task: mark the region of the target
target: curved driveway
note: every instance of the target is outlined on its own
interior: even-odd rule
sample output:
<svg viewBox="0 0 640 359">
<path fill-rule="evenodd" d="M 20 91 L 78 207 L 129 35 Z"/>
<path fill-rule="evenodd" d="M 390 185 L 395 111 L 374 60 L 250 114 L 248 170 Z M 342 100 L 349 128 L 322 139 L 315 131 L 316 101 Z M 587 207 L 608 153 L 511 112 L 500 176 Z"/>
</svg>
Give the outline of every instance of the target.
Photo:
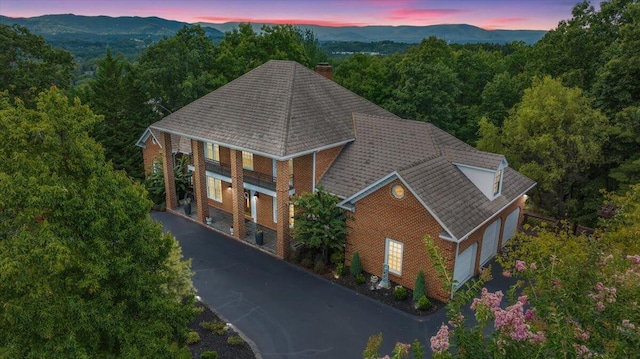
<svg viewBox="0 0 640 359">
<path fill-rule="evenodd" d="M 447 321 L 443 310 L 423 318 L 418 318 L 382 304 L 305 271 L 233 239 L 210 230 L 179 216 L 164 212 L 154 212 L 151 217 L 162 223 L 165 231 L 170 231 L 181 244 L 184 256 L 192 259 L 193 281 L 203 302 L 213 308 L 254 342 L 264 359 L 287 358 L 361 358 L 369 335 L 383 332 L 384 339 L 380 354 L 389 354 L 396 342 L 410 343 L 417 337 L 429 352 L 429 338 L 436 333 L 441 323 Z"/>
</svg>

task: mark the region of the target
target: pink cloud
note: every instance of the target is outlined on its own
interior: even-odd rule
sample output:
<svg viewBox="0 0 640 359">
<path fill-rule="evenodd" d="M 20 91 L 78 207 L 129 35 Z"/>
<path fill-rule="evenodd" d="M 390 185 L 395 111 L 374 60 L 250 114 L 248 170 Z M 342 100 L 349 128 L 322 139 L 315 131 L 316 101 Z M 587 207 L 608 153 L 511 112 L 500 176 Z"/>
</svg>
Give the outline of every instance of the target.
<svg viewBox="0 0 640 359">
<path fill-rule="evenodd" d="M 513 24 L 523 23 L 529 20 L 526 18 L 516 18 L 507 17 L 503 18 L 498 18 L 488 19 L 485 25 L 479 26 L 487 30 L 500 29 L 510 26 Z"/>
<path fill-rule="evenodd" d="M 346 22 L 335 20 L 307 19 L 270 19 L 252 18 L 230 17 L 224 17 L 207 16 L 203 17 L 197 17 L 198 20 L 215 23 L 236 22 L 246 22 L 264 24 L 280 24 L 303 25 L 315 25 L 331 27 L 356 26 L 365 26 L 366 24 L 362 23 Z"/>
<path fill-rule="evenodd" d="M 388 19 L 397 20 L 423 20 L 440 18 L 463 13 L 468 11 L 457 9 L 417 9 L 403 8 L 401 9 L 396 9 L 392 10 L 390 15 L 387 16 Z"/>
</svg>

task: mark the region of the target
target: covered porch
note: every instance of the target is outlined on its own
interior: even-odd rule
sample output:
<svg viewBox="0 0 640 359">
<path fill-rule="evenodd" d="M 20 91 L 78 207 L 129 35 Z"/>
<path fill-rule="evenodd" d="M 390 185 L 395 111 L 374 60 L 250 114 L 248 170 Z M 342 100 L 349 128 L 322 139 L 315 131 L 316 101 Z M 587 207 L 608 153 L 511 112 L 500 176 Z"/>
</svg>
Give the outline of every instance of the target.
<svg viewBox="0 0 640 359">
<path fill-rule="evenodd" d="M 241 239 L 241 240 L 260 249 L 275 255 L 277 251 L 276 245 L 277 241 L 276 231 L 258 224 L 248 219 L 245 219 L 246 234 Z M 216 207 L 208 206 L 211 223 L 206 223 L 207 227 L 230 236 L 234 236 L 234 233 L 231 233 L 231 228 L 233 225 L 233 215 Z M 197 205 L 193 202 L 191 212 L 188 216 L 182 206 L 171 209 L 174 212 L 186 216 L 198 223 L 197 210 Z M 255 232 L 260 228 L 263 233 L 263 244 L 259 246 L 256 242 Z"/>
</svg>

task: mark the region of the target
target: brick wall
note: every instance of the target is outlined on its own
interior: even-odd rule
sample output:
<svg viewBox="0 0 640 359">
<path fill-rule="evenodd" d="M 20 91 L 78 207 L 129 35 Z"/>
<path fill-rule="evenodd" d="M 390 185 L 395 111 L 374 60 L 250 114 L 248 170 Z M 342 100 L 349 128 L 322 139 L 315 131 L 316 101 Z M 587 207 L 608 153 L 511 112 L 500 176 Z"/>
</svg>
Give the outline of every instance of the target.
<svg viewBox="0 0 640 359">
<path fill-rule="evenodd" d="M 331 165 L 335 160 L 343 149 L 344 145 L 342 145 L 337 147 L 321 151 L 316 154 L 316 185 L 324 175 Z"/>
<path fill-rule="evenodd" d="M 313 154 L 309 154 L 304 156 L 298 157 L 293 159 L 294 185 L 297 194 L 301 194 L 312 191 L 313 183 Z"/>
<path fill-rule="evenodd" d="M 430 235 L 448 258 L 452 258 L 455 254 L 455 244 L 443 240 L 438 237 L 442 230 L 441 226 L 433 219 L 419 201 L 405 188 L 405 197 L 397 200 L 391 193 L 391 186 L 402 183 L 397 180 L 384 186 L 356 203 L 353 218 L 349 223 L 350 231 L 348 237 L 346 255 L 348 266 L 353 252 L 358 251 L 365 271 L 380 276 L 385 257 L 385 251 L 386 239 L 389 238 L 403 243 L 403 255 L 402 272 L 400 276 L 390 274 L 390 280 L 413 289 L 417 274 L 421 268 L 425 272 L 426 286 L 428 295 L 443 300 L 449 299 L 449 293 L 442 290 L 442 285 L 426 251 L 423 239 L 426 235 Z"/>
<path fill-rule="evenodd" d="M 269 158 L 254 154 L 253 157 L 253 171 L 258 172 L 263 174 L 272 175 L 273 167 L 273 163 L 271 158 Z"/>
<path fill-rule="evenodd" d="M 145 144 L 145 148 L 142 149 L 143 160 L 145 175 L 150 175 L 153 171 L 153 160 L 162 158 L 161 148 L 160 144 L 154 141 L 152 136 L 149 136 Z"/>
<path fill-rule="evenodd" d="M 259 198 L 256 199 L 257 223 L 271 229 L 276 230 L 276 224 L 273 220 L 273 202 L 274 198 L 270 196 L 264 194 L 260 194 Z"/>
<path fill-rule="evenodd" d="M 443 301 L 448 301 L 450 293 L 444 290 L 423 243 L 424 235 L 430 235 L 441 249 L 443 254 L 448 260 L 448 269 L 453 272 L 456 244 L 438 238 L 442 228 L 411 193 L 405 189 L 405 197 L 399 201 L 391 193 L 391 186 L 402 183 L 397 180 L 384 186 L 356 203 L 355 210 L 349 223 L 350 231 L 348 238 L 346 252 L 347 265 L 349 265 L 353 252 L 359 251 L 364 271 L 380 276 L 385 257 L 386 238 L 389 238 L 403 243 L 403 255 L 402 272 L 400 276 L 390 273 L 390 280 L 412 289 L 418 272 L 421 268 L 425 273 L 427 294 Z M 502 222 L 499 240 L 499 252 L 502 244 L 502 233 L 507 216 L 516 208 L 524 206 L 524 199 L 520 198 L 497 216 L 470 235 L 468 239 L 460 243 L 459 253 L 474 243 L 478 243 L 476 255 L 475 274 L 478 274 L 484 230 L 500 217 Z"/>
</svg>

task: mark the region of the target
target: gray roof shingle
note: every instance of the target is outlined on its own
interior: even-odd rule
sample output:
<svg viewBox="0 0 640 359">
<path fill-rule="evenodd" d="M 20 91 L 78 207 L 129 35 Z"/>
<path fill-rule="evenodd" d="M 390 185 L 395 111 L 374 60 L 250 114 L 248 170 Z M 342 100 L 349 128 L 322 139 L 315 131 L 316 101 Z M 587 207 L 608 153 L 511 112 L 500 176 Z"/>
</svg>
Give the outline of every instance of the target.
<svg viewBox="0 0 640 359">
<path fill-rule="evenodd" d="M 346 146 L 318 184 L 327 190 L 344 198 L 348 198 L 377 182 L 386 175 L 395 171 L 413 190 L 416 194 L 456 238 L 461 238 L 534 185 L 533 181 L 509 168 L 504 171 L 502 194 L 491 202 L 457 167 L 454 163 L 477 167 L 497 170 L 504 156 L 479 151 L 432 125 L 428 123 L 392 118 L 355 114 L 354 119 L 356 135 L 356 140 Z"/>
<path fill-rule="evenodd" d="M 352 113 L 357 112 L 394 117 L 392 114 L 296 62 L 272 60 L 151 125 L 154 129 L 214 142 L 230 147 L 243 149 L 273 157 L 280 158 L 330 145 L 343 143 L 354 139 Z"/>
</svg>

